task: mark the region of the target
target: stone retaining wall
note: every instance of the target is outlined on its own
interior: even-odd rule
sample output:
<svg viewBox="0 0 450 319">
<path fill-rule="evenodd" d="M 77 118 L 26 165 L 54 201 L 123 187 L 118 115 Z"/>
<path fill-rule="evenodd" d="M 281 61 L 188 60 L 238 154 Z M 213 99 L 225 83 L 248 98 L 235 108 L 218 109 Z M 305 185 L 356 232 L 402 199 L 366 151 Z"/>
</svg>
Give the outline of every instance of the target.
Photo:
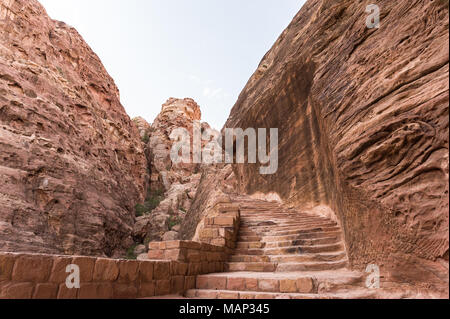
<svg viewBox="0 0 450 319">
<path fill-rule="evenodd" d="M 206 243 L 231 249 L 235 249 L 240 223 L 240 212 L 239 205 L 228 203 L 220 203 L 214 208 L 218 215 L 208 216 L 204 218 L 203 227 L 199 232 L 199 241 Z"/>
<path fill-rule="evenodd" d="M 219 264 L 226 262 L 230 251 L 225 247 L 216 246 L 192 241 L 168 241 L 164 242 L 153 242 L 149 244 L 148 258 L 152 260 L 166 260 L 184 262 L 189 263 L 193 265 L 199 263 L 203 265 L 204 272 L 213 272 L 222 271 L 223 268 Z"/>
<path fill-rule="evenodd" d="M 229 257 L 236 246 L 237 237 L 239 229 L 240 217 L 240 213 L 239 206 L 231 203 L 219 203 L 214 207 L 213 212 L 202 221 L 202 225 L 198 233 L 198 241 L 177 241 L 155 242 L 149 243 L 149 248 L 148 257 L 152 260 L 167 260 L 194 263 L 202 263 L 202 268 L 204 271 L 214 272 L 223 271 L 223 263 L 228 261 Z"/>
<path fill-rule="evenodd" d="M 238 206 L 231 204 L 222 204 L 215 207 L 215 213 L 205 218 L 198 242 L 194 241 L 179 241 L 157 242 L 149 243 L 149 261 L 123 260 L 89 257 L 18 253 L 0 253 L 0 299 L 118 299 L 147 298 L 172 294 L 179 294 L 195 288 L 197 275 L 224 272 L 224 264 L 232 253 L 236 242 L 239 225 L 240 214 Z M 66 271 L 69 264 L 78 266 L 80 273 L 80 288 L 68 288 L 66 280 L 72 273 Z"/>
<path fill-rule="evenodd" d="M 118 260 L 91 257 L 9 253 L 0 253 L 0 299 L 120 299 L 143 298 L 181 293 L 189 289 L 195 288 L 196 275 L 207 273 L 212 270 L 213 264 L 209 263 L 207 268 L 205 263 L 182 263 L 174 261 L 152 261 Z M 65 282 L 71 272 L 66 272 L 66 267 L 71 264 L 79 266 L 80 274 L 80 287 L 69 289 Z M 224 266 L 220 263 L 215 263 L 214 271 Z"/>
</svg>

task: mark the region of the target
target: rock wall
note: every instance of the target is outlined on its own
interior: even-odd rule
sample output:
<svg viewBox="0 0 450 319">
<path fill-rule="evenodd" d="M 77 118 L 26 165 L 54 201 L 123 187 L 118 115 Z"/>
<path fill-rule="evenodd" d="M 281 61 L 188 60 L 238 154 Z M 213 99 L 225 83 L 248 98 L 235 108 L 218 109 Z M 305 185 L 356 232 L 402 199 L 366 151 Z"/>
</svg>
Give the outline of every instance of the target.
<svg viewBox="0 0 450 319">
<path fill-rule="evenodd" d="M 260 175 L 257 165 L 234 166 L 240 192 L 276 192 L 289 204 L 305 207 L 327 204 L 335 210 L 344 230 L 346 243 L 352 268 L 364 269 L 370 263 L 379 264 L 385 280 L 441 286 L 448 290 L 448 167 L 449 63 L 448 1 L 377 1 L 381 14 L 380 28 L 366 28 L 366 2 L 309 0 L 266 55 L 242 92 L 225 127 L 279 128 L 279 171 L 273 175 Z"/>
<path fill-rule="evenodd" d="M 209 267 L 216 269 L 223 269 L 223 263 L 161 261 L 143 261 L 112 259 L 89 257 L 34 254 L 0 253 L 0 267 L 2 271 L 0 275 L 0 299 L 123 299 L 150 298 L 160 296 L 182 293 L 187 290 L 195 288 L 197 276 L 211 271 Z M 72 275 L 68 282 L 75 283 L 74 275 L 78 273 L 73 270 L 66 272 L 68 265 L 78 266 L 80 278 L 79 287 L 69 288 L 66 283 L 67 278 Z M 30 272 L 30 267 L 36 270 Z"/>
<path fill-rule="evenodd" d="M 193 178 L 193 175 L 198 174 L 200 164 L 191 163 L 193 164 L 181 163 L 177 164 L 173 163 L 170 157 L 171 148 L 174 142 L 170 137 L 173 131 L 178 128 L 183 128 L 190 132 L 192 141 L 192 136 L 194 121 L 200 122 L 201 118 L 201 113 L 200 108 L 195 101 L 189 98 L 183 99 L 170 98 L 162 107 L 161 111 L 152 124 L 149 138 L 148 147 L 151 176 L 151 188 L 154 189 L 158 188 L 168 192 L 174 184 L 184 182 L 184 183 Z M 205 122 L 202 127 L 209 127 Z"/>
<path fill-rule="evenodd" d="M 191 208 L 192 202 L 196 194 L 202 172 L 200 163 L 193 163 L 193 137 L 194 125 L 198 125 L 199 133 L 210 128 L 207 123 L 201 123 L 201 109 L 193 99 L 188 98 L 182 99 L 170 98 L 163 105 L 160 113 L 149 128 L 140 118 L 134 120 L 141 132 L 141 136 L 148 139 L 146 146 L 146 153 L 149 165 L 150 177 L 150 190 L 142 209 L 145 210 L 143 216 L 139 216 L 135 225 L 133 235 L 137 242 L 142 242 L 179 239 L 180 224 L 184 221 L 186 214 Z M 191 163 L 173 163 L 170 155 L 172 146 L 176 141 L 170 136 L 175 130 L 180 128 L 189 133 L 191 146 L 190 153 Z M 202 145 L 207 144 L 203 140 Z"/>
<path fill-rule="evenodd" d="M 74 29 L 61 22 L 51 20 L 41 5 L 36 0 L 0 0 L 0 251 L 95 255 L 118 257 L 132 244 L 131 234 L 134 221 L 134 208 L 136 203 L 142 201 L 145 195 L 146 161 L 138 131 L 130 120 L 120 102 L 119 91 L 96 55 Z"/>
</svg>

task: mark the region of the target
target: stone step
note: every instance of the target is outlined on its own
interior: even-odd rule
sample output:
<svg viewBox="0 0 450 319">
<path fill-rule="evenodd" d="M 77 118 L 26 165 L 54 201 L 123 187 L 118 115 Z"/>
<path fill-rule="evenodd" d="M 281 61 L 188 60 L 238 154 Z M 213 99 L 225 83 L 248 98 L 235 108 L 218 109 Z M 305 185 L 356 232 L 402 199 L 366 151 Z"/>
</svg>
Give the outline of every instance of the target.
<svg viewBox="0 0 450 319">
<path fill-rule="evenodd" d="M 244 271 L 261 272 L 275 272 L 277 268 L 277 264 L 276 263 L 266 262 L 228 262 L 230 263 L 225 263 L 224 267 L 225 271 L 232 272 Z"/>
<path fill-rule="evenodd" d="M 334 261 L 321 261 L 299 262 L 282 263 L 266 262 L 230 262 L 225 264 L 225 271 L 244 271 L 267 272 L 281 272 L 304 271 L 311 271 L 330 270 L 341 269 L 347 267 L 348 263 L 347 258 Z"/>
<path fill-rule="evenodd" d="M 261 236 L 253 235 L 251 236 L 238 236 L 238 242 L 252 242 L 259 241 L 263 238 Z"/>
<path fill-rule="evenodd" d="M 269 212 L 267 211 L 263 212 L 247 213 L 241 211 L 241 216 L 246 219 L 250 221 L 263 221 L 267 219 L 271 218 L 294 222 L 300 219 L 309 219 L 326 220 L 330 220 L 330 218 L 324 217 L 319 215 L 307 214 L 292 213 L 282 212 Z"/>
<path fill-rule="evenodd" d="M 333 227 L 338 225 L 336 224 L 338 223 L 326 221 L 328 222 L 315 222 L 301 223 L 290 225 L 285 226 L 283 225 L 273 225 L 251 226 L 241 226 L 240 228 L 243 232 L 248 231 L 278 231 L 298 229 L 308 228 L 329 227 Z"/>
<path fill-rule="evenodd" d="M 236 248 L 234 252 L 237 255 L 244 255 L 259 256 L 263 256 L 264 254 L 264 249 L 252 249 L 240 248 Z"/>
<path fill-rule="evenodd" d="M 257 232 L 253 231 L 247 231 L 243 232 L 242 230 L 239 230 L 238 235 L 239 237 L 237 238 L 246 237 L 254 237 L 259 236 Z"/>
<path fill-rule="evenodd" d="M 273 207 L 267 206 L 256 206 L 252 207 L 244 205 L 240 207 L 241 211 L 242 212 L 251 214 L 255 212 L 259 212 L 263 209 L 264 213 L 288 213 L 288 211 L 282 207 L 278 206 L 271 206 Z"/>
<path fill-rule="evenodd" d="M 196 289 L 221 290 L 244 291 L 274 292 L 277 293 L 281 292 L 314 293 L 316 292 L 315 280 L 311 276 L 306 276 L 293 278 L 283 279 L 275 277 L 271 278 L 258 278 L 258 276 L 240 276 L 234 277 L 230 276 L 208 275 L 197 276 Z M 251 273 L 255 275 L 260 273 Z"/>
<path fill-rule="evenodd" d="M 197 276 L 197 288 L 186 293 L 193 298 L 228 298 L 233 299 L 276 298 L 281 299 L 334 298 L 346 298 L 352 294 L 362 297 L 373 295 L 365 289 L 359 289 L 363 282 L 363 274 L 346 270 L 348 261 L 342 240 L 342 232 L 337 223 L 325 217 L 302 211 L 286 208 L 279 204 L 255 200 L 246 200 L 242 197 L 238 197 L 241 213 L 240 227 L 236 249 L 225 267 L 226 273 Z M 349 291 L 346 286 L 352 286 Z"/>
<path fill-rule="evenodd" d="M 324 253 L 310 253 L 298 255 L 273 255 L 269 256 L 259 255 L 235 255 L 231 256 L 230 262 L 270 262 L 279 264 L 286 263 L 293 263 L 316 262 L 322 262 L 339 261 L 347 258 L 345 251 L 340 252 Z"/>
<path fill-rule="evenodd" d="M 221 290 L 208 290 L 198 289 L 188 290 L 185 295 L 187 298 L 194 299 L 230 299 L 234 300 L 245 299 L 301 299 L 305 300 L 318 299 L 334 299 L 338 300 L 347 299 L 376 299 L 378 295 L 376 291 L 372 289 L 360 288 L 359 287 L 333 293 L 313 294 L 287 293 L 279 293 L 261 292 L 243 291 Z"/>
<path fill-rule="evenodd" d="M 283 255 L 261 256 L 252 256 L 255 257 L 264 258 L 264 262 L 265 261 L 268 261 L 281 264 L 284 263 L 310 262 L 327 261 L 337 261 L 348 258 L 346 254 L 343 250 L 342 252 L 326 253 L 317 253 L 297 255 Z M 246 260 L 246 258 L 241 258 L 240 260 L 232 259 L 232 261 L 254 261 L 252 260 Z M 243 257 L 246 255 L 240 255 Z M 265 259 L 267 257 L 269 259 Z"/>
<path fill-rule="evenodd" d="M 289 230 L 281 231 L 276 231 L 268 233 L 263 233 L 259 235 L 266 236 L 276 236 L 293 235 L 305 233 L 318 232 L 331 232 L 340 231 L 340 227 L 318 227 L 316 228 L 301 228 Z M 245 235 L 244 233 L 241 235 Z"/>
<path fill-rule="evenodd" d="M 353 272 L 346 269 L 332 270 L 334 271 L 292 272 L 277 273 L 265 272 L 232 272 L 197 276 L 196 285 L 196 289 L 219 290 L 242 291 L 282 293 L 306 293 L 313 294 L 323 291 L 325 286 L 328 292 L 337 290 L 350 285 L 355 287 L 363 285 L 364 277 L 360 272 Z"/>
<path fill-rule="evenodd" d="M 304 271 L 318 271 L 333 270 L 346 268 L 348 265 L 347 259 L 343 259 L 336 261 L 314 262 L 305 262 L 279 263 L 276 268 L 276 272 L 283 272 Z"/>
<path fill-rule="evenodd" d="M 259 248 L 264 248 L 266 245 L 266 243 L 260 241 L 248 242 L 244 242 L 238 241 L 240 242 L 237 242 L 236 248 L 244 248 L 248 249 Z"/>
<path fill-rule="evenodd" d="M 309 223 L 301 223 L 290 225 L 268 225 L 254 226 L 248 227 L 244 226 L 240 228 L 244 231 L 248 230 L 253 231 L 259 231 L 270 230 L 279 231 L 296 229 L 311 228 L 326 227 L 330 227 L 337 226 L 337 224 L 336 223 L 328 222 L 313 222 Z"/>
<path fill-rule="evenodd" d="M 275 213 L 269 214 L 266 212 L 260 212 L 253 214 L 246 213 L 241 211 L 241 215 L 240 216 L 242 220 L 249 221 L 258 221 L 273 220 L 271 219 L 278 220 L 295 220 L 295 217 L 294 218 L 291 214 L 287 214 Z M 299 218 L 297 215 L 296 217 Z M 307 217 L 302 217 L 305 218 Z"/>
<path fill-rule="evenodd" d="M 255 215 L 255 214 L 263 212 L 263 213 L 278 214 L 286 214 L 286 211 L 282 208 L 274 206 L 257 206 L 253 207 L 245 206 L 241 206 L 240 209 L 243 214 Z"/>
<path fill-rule="evenodd" d="M 257 214 L 265 214 L 280 215 L 284 214 L 285 215 L 287 214 L 286 210 L 283 209 L 279 207 L 264 207 L 260 206 L 262 207 L 252 207 L 254 208 L 246 207 L 242 207 L 240 208 L 241 212 L 241 214 L 245 214 L 255 216 L 261 216 Z"/>
<path fill-rule="evenodd" d="M 268 232 L 261 229 L 245 229 L 241 228 L 239 232 L 240 235 L 244 235 L 248 234 L 251 235 L 255 234 L 260 236 L 277 235 L 285 235 L 301 233 L 306 233 L 324 231 L 340 231 L 340 228 L 337 226 L 296 226 L 289 229 L 275 230 L 274 232 L 273 227 L 270 235 L 266 233 Z"/>
<path fill-rule="evenodd" d="M 264 249 L 264 255 L 273 255 L 294 254 L 313 253 L 332 252 L 343 251 L 344 247 L 342 242 L 338 242 L 340 243 L 322 245 L 306 246 L 302 245 L 294 246 L 279 248 L 274 248 Z"/>
<path fill-rule="evenodd" d="M 262 256 L 244 255 L 232 255 L 230 261 L 233 262 L 271 262 L 271 260 L 270 256 Z"/>
<path fill-rule="evenodd" d="M 235 249 L 235 254 L 242 255 L 288 255 L 310 253 L 335 252 L 339 251 L 343 251 L 343 246 L 342 242 L 334 244 L 321 245 L 307 246 L 292 246 L 280 248 L 257 248 L 253 249 L 239 248 Z"/>
<path fill-rule="evenodd" d="M 343 238 L 342 237 L 341 231 L 333 231 L 331 232 L 318 232 L 304 233 L 291 235 L 273 236 L 260 236 L 261 240 L 265 242 L 281 241 L 285 241 L 301 239 L 317 239 L 335 236 L 339 238 Z"/>
<path fill-rule="evenodd" d="M 293 224 L 301 222 L 318 222 L 331 221 L 331 220 L 327 218 L 317 217 L 312 217 L 306 216 L 302 217 L 294 216 L 283 216 L 265 215 L 261 218 L 249 217 L 251 216 L 247 217 L 241 215 L 241 221 L 245 224 L 257 224 L 261 222 L 265 222 L 270 221 L 277 223 Z"/>
<path fill-rule="evenodd" d="M 273 241 L 269 242 L 261 241 L 241 241 L 237 242 L 236 248 L 250 248 L 248 249 L 257 248 L 277 248 L 293 246 L 305 246 L 320 245 L 338 243 L 341 239 L 337 236 L 332 237 L 327 237 L 315 239 L 299 239 L 284 241 Z"/>
<path fill-rule="evenodd" d="M 251 209 L 255 207 L 257 208 L 261 207 L 272 206 L 276 208 L 284 211 L 288 211 L 292 209 L 286 207 L 281 203 L 272 202 L 262 201 L 260 203 L 254 202 L 245 202 L 239 201 L 240 208 Z M 303 209 L 302 212 L 304 212 Z"/>
<path fill-rule="evenodd" d="M 278 218 L 266 216 L 264 219 L 259 220 L 254 218 L 250 218 L 246 219 L 241 217 L 241 224 L 244 226 L 257 226 L 261 223 L 267 223 L 267 222 L 276 224 L 277 225 L 287 226 L 291 225 L 295 225 L 304 223 L 319 222 L 333 222 L 328 219 L 324 218 Z"/>
<path fill-rule="evenodd" d="M 331 244 L 339 242 L 341 240 L 339 236 L 335 236 L 333 237 L 329 237 L 314 239 L 299 239 L 284 241 L 279 241 L 265 242 L 265 246 L 264 244 L 263 247 L 268 248 L 275 248 L 282 247 L 295 246 L 299 245 L 306 246 L 318 245 Z M 251 246 L 255 246 L 257 245 L 250 243 L 252 242 L 246 243 L 244 243 L 240 242 L 245 246 L 244 244 L 252 244 L 248 246 L 251 248 L 259 248 L 257 247 L 250 247 Z"/>
<path fill-rule="evenodd" d="M 242 210 L 240 215 L 242 220 L 249 221 L 254 221 L 259 222 L 257 221 L 274 220 L 283 220 L 288 221 L 286 220 L 294 221 L 299 219 L 314 218 L 320 218 L 322 217 L 301 215 L 296 214 L 282 213 L 269 213 L 265 211 L 263 211 L 252 213 L 250 213 L 242 212 Z"/>
<path fill-rule="evenodd" d="M 338 226 L 336 224 L 328 223 L 325 224 L 301 224 L 293 226 L 274 226 L 276 225 L 270 226 L 248 227 L 241 227 L 240 230 L 241 233 L 251 232 L 262 235 L 275 232 L 290 231 L 309 229 L 322 228 L 332 227 L 336 227 Z"/>
<path fill-rule="evenodd" d="M 321 217 L 325 217 L 308 211 L 287 210 L 281 207 L 275 208 L 267 208 L 263 207 L 253 208 L 242 208 L 241 206 L 241 212 L 245 214 L 251 215 L 256 217 L 259 218 L 266 215 L 280 215 L 295 216 L 299 216 L 303 217 L 304 216 Z"/>
<path fill-rule="evenodd" d="M 292 235 L 274 236 L 261 236 L 257 235 L 249 236 L 244 236 L 240 235 L 238 238 L 238 242 L 253 242 L 257 241 L 272 242 L 277 242 L 293 240 L 304 239 L 316 239 L 337 236 L 335 237 L 342 238 L 342 235 L 340 231 L 336 231 L 332 232 L 317 232 L 297 234 Z"/>
<path fill-rule="evenodd" d="M 348 264 L 347 259 L 343 259 L 336 261 L 330 261 L 300 262 L 282 263 L 266 262 L 230 262 L 225 264 L 225 271 L 232 272 L 248 271 L 257 272 L 282 272 L 305 271 L 314 271 L 333 270 L 345 268 Z"/>
</svg>

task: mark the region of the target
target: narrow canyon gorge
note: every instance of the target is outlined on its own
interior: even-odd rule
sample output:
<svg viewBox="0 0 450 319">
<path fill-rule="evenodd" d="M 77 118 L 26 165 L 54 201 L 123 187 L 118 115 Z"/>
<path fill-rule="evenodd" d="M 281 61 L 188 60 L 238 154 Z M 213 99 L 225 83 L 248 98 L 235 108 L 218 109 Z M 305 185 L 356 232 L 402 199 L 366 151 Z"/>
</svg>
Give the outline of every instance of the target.
<svg viewBox="0 0 450 319">
<path fill-rule="evenodd" d="M 0 298 L 145 298 L 174 294 L 195 298 L 449 298 L 449 1 L 375 1 L 381 9 L 379 29 L 366 27 L 366 2 L 351 0 L 308 0 L 276 41 L 241 92 L 221 133 L 202 120 L 201 108 L 193 98 L 169 98 L 152 124 L 140 117 L 131 119 L 120 102 L 119 90 L 97 56 L 73 27 L 50 18 L 38 0 L 0 0 Z M 278 128 L 278 169 L 275 174 L 261 175 L 260 164 L 194 163 L 172 163 L 173 130 L 183 127 L 194 140 L 194 127 L 224 135 L 225 128 Z M 68 292 L 56 272 L 70 263 L 84 265 L 91 273 L 79 292 Z M 368 289 L 364 276 L 372 265 L 379 270 L 381 289 Z M 40 276 L 26 274 L 26 267 L 40 269 Z"/>
</svg>

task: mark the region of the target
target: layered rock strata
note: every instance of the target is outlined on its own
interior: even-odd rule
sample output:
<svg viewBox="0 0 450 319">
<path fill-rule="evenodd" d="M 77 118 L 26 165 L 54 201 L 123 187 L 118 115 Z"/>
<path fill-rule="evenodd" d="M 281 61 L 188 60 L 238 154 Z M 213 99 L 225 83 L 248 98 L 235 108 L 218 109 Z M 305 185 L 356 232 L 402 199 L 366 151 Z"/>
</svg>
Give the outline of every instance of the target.
<svg viewBox="0 0 450 319">
<path fill-rule="evenodd" d="M 241 193 L 276 192 L 286 203 L 305 208 L 323 204 L 329 205 L 337 214 L 343 230 L 351 267 L 362 270 L 369 264 L 378 264 L 387 281 L 410 282 L 426 286 L 437 286 L 448 291 L 449 222 L 448 165 L 449 56 L 448 1 L 377 1 L 381 13 L 380 27 L 369 29 L 366 24 L 367 14 L 365 2 L 309 0 L 266 55 L 242 92 L 225 127 L 279 128 L 279 171 L 273 175 L 260 175 L 257 165 L 238 165 L 234 167 Z"/>
<path fill-rule="evenodd" d="M 0 251 L 77 254 L 116 257 L 121 255 L 132 243 L 131 233 L 134 222 L 134 206 L 144 198 L 147 177 L 145 156 L 138 132 L 120 102 L 119 91 L 97 56 L 89 47 L 75 29 L 61 22 L 51 20 L 41 5 L 36 0 L 0 0 Z"/>
</svg>

